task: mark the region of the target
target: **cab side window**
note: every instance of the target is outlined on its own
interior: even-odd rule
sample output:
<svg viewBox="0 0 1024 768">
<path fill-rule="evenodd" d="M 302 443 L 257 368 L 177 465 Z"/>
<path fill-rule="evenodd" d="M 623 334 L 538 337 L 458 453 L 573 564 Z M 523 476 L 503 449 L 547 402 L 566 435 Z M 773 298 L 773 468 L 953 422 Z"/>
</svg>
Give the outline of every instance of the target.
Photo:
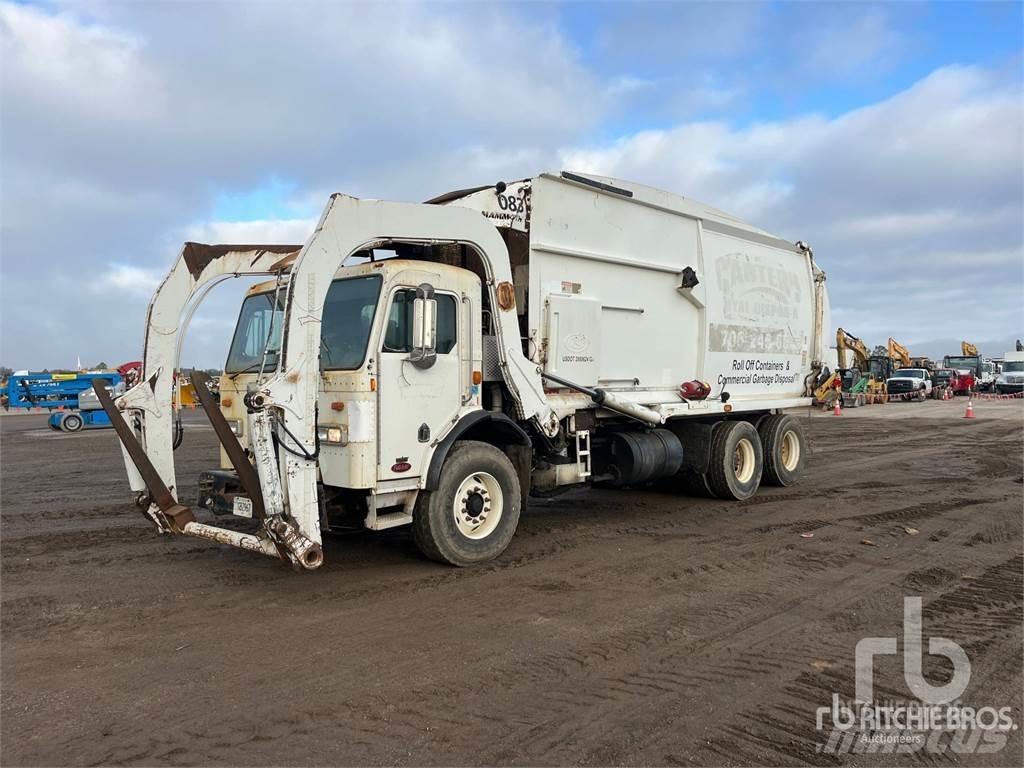
<svg viewBox="0 0 1024 768">
<path fill-rule="evenodd" d="M 412 345 L 414 289 L 404 289 L 397 291 L 394 295 L 385 330 L 384 341 L 384 352 L 410 352 Z M 457 339 L 457 302 L 454 297 L 446 294 L 435 294 L 437 305 L 436 350 L 437 354 L 448 354 L 455 346 Z"/>
</svg>

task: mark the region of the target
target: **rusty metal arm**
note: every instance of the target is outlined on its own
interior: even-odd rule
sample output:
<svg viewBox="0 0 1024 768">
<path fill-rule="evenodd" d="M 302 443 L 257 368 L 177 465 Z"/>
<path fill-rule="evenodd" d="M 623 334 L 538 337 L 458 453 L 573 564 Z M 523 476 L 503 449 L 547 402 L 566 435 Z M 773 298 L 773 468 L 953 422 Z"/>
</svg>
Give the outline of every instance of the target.
<svg viewBox="0 0 1024 768">
<path fill-rule="evenodd" d="M 93 382 L 93 389 L 124 447 L 134 463 L 145 483 L 149 494 L 149 499 L 159 508 L 160 514 L 154 521 L 164 531 L 184 532 L 185 525 L 196 520 L 191 509 L 178 503 L 149 459 L 145 450 L 115 404 L 105 385 L 105 381 L 101 379 Z M 153 519 L 147 512 L 147 518 Z"/>
<path fill-rule="evenodd" d="M 198 400 L 236 472 L 239 482 L 252 502 L 254 518 L 262 522 L 266 517 L 264 500 L 258 474 L 214 399 L 209 386 L 210 378 L 205 372 L 193 371 L 192 378 Z"/>
</svg>

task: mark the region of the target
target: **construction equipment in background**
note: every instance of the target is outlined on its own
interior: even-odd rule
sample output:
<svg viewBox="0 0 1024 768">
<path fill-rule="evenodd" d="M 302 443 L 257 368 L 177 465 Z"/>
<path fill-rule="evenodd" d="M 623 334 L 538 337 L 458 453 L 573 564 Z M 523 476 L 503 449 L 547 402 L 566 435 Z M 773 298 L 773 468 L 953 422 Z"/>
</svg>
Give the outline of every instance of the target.
<svg viewBox="0 0 1024 768">
<path fill-rule="evenodd" d="M 908 349 L 904 346 L 900 344 L 891 337 L 889 337 L 887 347 L 889 357 L 893 360 L 896 368 L 913 368 L 912 359 Z"/>
<path fill-rule="evenodd" d="M 869 398 L 869 386 L 873 379 L 868 375 L 864 375 L 857 369 L 848 369 L 843 372 L 841 388 L 843 407 L 857 407 L 868 404 L 873 400 Z M 875 394 L 879 394 L 876 390 Z"/>
<path fill-rule="evenodd" d="M 841 328 L 837 328 L 836 339 L 839 366 L 840 370 L 847 368 L 847 350 L 851 351 L 854 356 L 855 367 L 863 371 L 870 370 L 869 362 L 871 355 L 869 349 L 862 340 Z"/>
<path fill-rule="evenodd" d="M 93 379 L 106 379 L 115 384 L 120 383 L 122 377 L 116 371 L 100 371 L 72 373 L 30 372 L 26 371 L 9 376 L 7 383 L 8 407 L 30 409 L 34 408 L 52 411 L 77 408 L 80 393 L 92 390 Z"/>
<path fill-rule="evenodd" d="M 855 406 L 870 402 L 885 394 L 885 381 L 891 375 L 892 363 L 888 358 L 871 354 L 870 350 L 862 340 L 841 328 L 837 328 L 836 341 L 839 368 L 838 372 L 842 379 L 842 386 L 844 405 Z M 847 366 L 847 351 L 852 353 L 854 358 L 852 367 Z"/>
<path fill-rule="evenodd" d="M 930 358 L 926 356 L 914 356 L 910 358 L 911 363 L 909 367 L 926 369 L 930 375 L 933 374 L 937 367 L 934 361 Z"/>
<path fill-rule="evenodd" d="M 841 388 L 842 382 L 842 377 L 839 371 L 835 371 L 828 376 L 824 380 L 815 390 L 813 394 L 815 403 L 830 406 L 832 402 L 839 399 L 842 394 Z"/>
<path fill-rule="evenodd" d="M 177 402 L 176 403 L 177 407 L 186 408 L 194 408 L 198 405 L 198 400 L 193 383 L 188 379 L 180 375 L 176 381 Z"/>
<path fill-rule="evenodd" d="M 48 423 L 52 429 L 74 432 L 87 428 L 110 427 L 111 423 L 107 415 L 99 405 L 93 392 L 94 382 L 105 380 L 116 395 L 124 392 L 122 375 L 115 371 L 94 371 L 77 373 L 26 372 L 10 376 L 7 385 L 8 408 L 45 409 L 51 413 Z"/>
<path fill-rule="evenodd" d="M 141 360 L 123 364 L 114 370 L 71 373 L 23 372 L 9 377 L 4 394 L 6 408 L 45 409 L 51 413 L 47 424 L 54 430 L 76 432 L 86 429 L 107 428 L 112 426 L 94 391 L 93 382 L 102 379 L 109 382 L 107 388 L 115 398 L 137 383 L 142 365 Z M 198 401 L 193 384 L 186 377 L 176 376 L 173 407 L 176 411 L 183 407 L 195 408 Z M 180 419 L 175 418 L 175 439 L 180 442 Z"/>
<path fill-rule="evenodd" d="M 979 352 L 978 348 L 973 344 L 966 341 L 961 341 L 961 351 L 963 356 L 978 356 Z"/>
</svg>

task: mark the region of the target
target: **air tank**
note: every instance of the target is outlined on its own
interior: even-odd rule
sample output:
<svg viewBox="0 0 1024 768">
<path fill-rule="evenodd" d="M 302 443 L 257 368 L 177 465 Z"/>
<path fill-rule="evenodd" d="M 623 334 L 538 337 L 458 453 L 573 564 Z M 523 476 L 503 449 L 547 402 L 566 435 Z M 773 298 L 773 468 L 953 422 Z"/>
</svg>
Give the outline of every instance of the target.
<svg viewBox="0 0 1024 768">
<path fill-rule="evenodd" d="M 594 446 L 595 475 L 607 477 L 607 483 L 614 486 L 635 485 L 674 475 L 679 471 L 683 458 L 683 448 L 677 436 L 667 429 L 655 429 L 647 432 L 619 432 L 610 434 Z"/>
</svg>

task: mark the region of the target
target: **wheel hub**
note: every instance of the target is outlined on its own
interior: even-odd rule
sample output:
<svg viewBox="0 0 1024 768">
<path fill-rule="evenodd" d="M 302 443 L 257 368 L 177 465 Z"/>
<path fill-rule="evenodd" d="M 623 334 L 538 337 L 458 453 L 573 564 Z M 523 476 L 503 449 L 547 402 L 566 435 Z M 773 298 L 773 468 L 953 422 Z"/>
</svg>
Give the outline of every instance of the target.
<svg viewBox="0 0 1024 768">
<path fill-rule="evenodd" d="M 503 507 L 503 498 L 501 488 L 496 479 L 488 473 L 478 473 L 465 478 L 457 490 L 453 502 L 453 515 L 456 526 L 462 534 L 471 539 L 483 539 L 492 533 L 500 520 Z"/>
<path fill-rule="evenodd" d="M 791 429 L 784 434 L 781 446 L 781 453 L 782 463 L 786 470 L 791 471 L 795 471 L 800 459 L 800 449 L 799 440 L 796 434 Z"/>
<path fill-rule="evenodd" d="M 468 497 L 466 504 L 467 512 L 474 517 L 478 517 L 485 508 L 485 501 L 484 496 L 480 493 L 474 490 Z"/>
<path fill-rule="evenodd" d="M 734 475 L 739 482 L 746 483 L 750 481 L 754 474 L 755 464 L 755 456 L 753 448 L 749 440 L 744 438 L 737 442 L 733 457 Z"/>
</svg>

